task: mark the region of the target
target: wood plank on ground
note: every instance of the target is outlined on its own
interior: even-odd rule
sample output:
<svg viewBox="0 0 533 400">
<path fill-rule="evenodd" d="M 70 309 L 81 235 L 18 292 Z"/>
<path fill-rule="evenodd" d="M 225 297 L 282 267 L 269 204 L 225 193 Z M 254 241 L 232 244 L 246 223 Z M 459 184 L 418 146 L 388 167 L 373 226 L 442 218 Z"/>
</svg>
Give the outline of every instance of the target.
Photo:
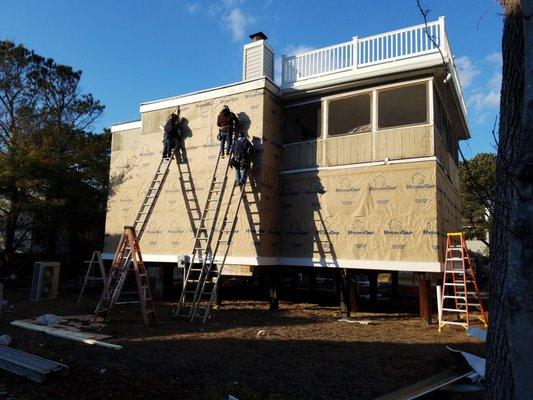
<svg viewBox="0 0 533 400">
<path fill-rule="evenodd" d="M 27 378 L 36 382 L 40 383 L 44 382 L 47 376 L 53 373 L 58 373 L 64 375 L 68 374 L 69 367 L 67 365 L 51 360 L 40 357 L 18 350 L 10 348 L 6 346 L 0 346 L 0 368 Z"/>
</svg>

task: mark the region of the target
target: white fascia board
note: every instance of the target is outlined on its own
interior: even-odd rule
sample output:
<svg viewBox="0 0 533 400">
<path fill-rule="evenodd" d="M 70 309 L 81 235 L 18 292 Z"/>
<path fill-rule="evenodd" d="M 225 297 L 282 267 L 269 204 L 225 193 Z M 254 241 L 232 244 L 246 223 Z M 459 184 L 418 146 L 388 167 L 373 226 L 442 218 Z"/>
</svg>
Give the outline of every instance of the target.
<svg viewBox="0 0 533 400">
<path fill-rule="evenodd" d="M 138 121 L 134 121 L 112 125 L 111 127 L 111 131 L 112 133 L 122 131 L 134 129 L 140 129 L 142 125 L 141 121 L 139 119 Z"/>
<path fill-rule="evenodd" d="M 342 72 L 333 72 L 319 76 L 306 79 L 296 82 L 291 86 L 281 87 L 281 96 L 283 97 L 303 91 L 312 91 L 342 84 L 360 81 L 367 79 L 378 77 L 385 77 L 388 75 L 419 70 L 433 67 L 444 66 L 440 54 L 430 54 L 427 55 L 375 65 L 350 70 Z"/>
<path fill-rule="evenodd" d="M 231 256 L 226 258 L 225 264 L 230 265 L 249 265 L 253 266 L 264 265 L 274 265 L 278 264 L 278 257 L 263 257 L 259 256 L 255 257 L 250 256 L 234 257 Z M 172 254 L 168 255 L 156 254 L 143 254 L 143 260 L 146 262 L 153 262 L 176 263 L 184 256 L 190 257 L 190 254 Z M 113 253 L 101 253 L 102 259 L 111 260 L 115 257 Z M 200 257 L 195 257 L 196 262 L 201 262 L 204 260 Z M 215 260 L 219 261 L 217 257 Z"/>
<path fill-rule="evenodd" d="M 387 165 L 395 164 L 412 163 L 418 162 L 437 161 L 436 156 L 428 156 L 426 157 L 412 158 L 396 160 L 382 161 L 362 163 L 341 165 L 336 166 L 322 167 L 317 167 L 297 169 L 279 171 L 281 175 L 286 175 L 300 173 L 323 171 L 342 170 L 361 168 L 367 167 Z"/>
<path fill-rule="evenodd" d="M 265 78 L 260 78 L 258 79 L 244 82 L 240 82 L 229 85 L 214 88 L 191 93 L 171 98 L 144 103 L 140 104 L 140 113 L 175 107 L 182 105 L 208 100 L 215 98 L 234 95 L 239 93 L 266 88 L 275 94 L 278 94 L 279 90 L 277 86 L 269 80 Z"/>
<path fill-rule="evenodd" d="M 377 270 L 398 271 L 421 272 L 442 272 L 443 268 L 443 263 L 438 262 L 402 261 L 367 260 L 343 259 L 320 259 L 308 258 L 286 257 L 280 257 L 280 264 L 290 266 L 304 266 L 330 268 L 345 268 L 356 269 Z"/>
<path fill-rule="evenodd" d="M 416 261 L 395 261 L 373 260 L 339 259 L 335 260 L 331 259 L 300 258 L 296 257 L 256 257 L 244 256 L 242 257 L 227 257 L 226 262 L 227 265 L 243 265 L 256 266 L 267 265 L 274 266 L 276 265 L 281 267 L 288 266 L 342 268 L 397 271 L 428 272 L 442 272 L 444 264 L 437 261 L 433 262 L 429 261 L 424 262 Z M 147 262 L 177 263 L 183 255 L 173 255 L 143 254 L 143 260 Z M 113 259 L 114 253 L 102 253 L 102 258 L 106 260 Z M 199 262 L 203 260 L 198 259 Z"/>
</svg>

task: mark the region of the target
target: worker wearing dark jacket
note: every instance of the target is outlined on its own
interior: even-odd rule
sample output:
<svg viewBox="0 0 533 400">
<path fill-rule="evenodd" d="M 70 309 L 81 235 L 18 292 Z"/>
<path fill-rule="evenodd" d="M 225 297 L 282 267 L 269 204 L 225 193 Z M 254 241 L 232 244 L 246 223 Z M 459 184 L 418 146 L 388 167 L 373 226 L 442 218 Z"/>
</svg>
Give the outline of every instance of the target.
<svg viewBox="0 0 533 400">
<path fill-rule="evenodd" d="M 179 116 L 175 113 L 171 114 L 171 115 L 163 126 L 160 126 L 163 131 L 164 135 L 163 141 L 164 145 L 163 150 L 163 158 L 170 158 L 172 154 L 172 149 L 176 146 L 180 144 L 181 138 L 181 131 L 179 122 Z"/>
<path fill-rule="evenodd" d="M 236 182 L 239 186 L 243 186 L 245 183 L 249 172 L 253 157 L 254 150 L 253 145 L 245 136 L 244 132 L 240 132 L 237 138 L 233 143 L 232 150 L 232 155 L 231 166 L 235 168 L 236 176 Z"/>
<path fill-rule="evenodd" d="M 218 138 L 220 141 L 220 154 L 224 157 L 224 148 L 226 143 L 226 154 L 230 155 L 230 151 L 232 147 L 233 135 L 237 128 L 239 123 L 239 121 L 235 114 L 231 112 L 228 106 L 224 104 L 223 108 L 219 114 L 217 120 L 217 125 L 219 128 L 219 133 Z"/>
</svg>

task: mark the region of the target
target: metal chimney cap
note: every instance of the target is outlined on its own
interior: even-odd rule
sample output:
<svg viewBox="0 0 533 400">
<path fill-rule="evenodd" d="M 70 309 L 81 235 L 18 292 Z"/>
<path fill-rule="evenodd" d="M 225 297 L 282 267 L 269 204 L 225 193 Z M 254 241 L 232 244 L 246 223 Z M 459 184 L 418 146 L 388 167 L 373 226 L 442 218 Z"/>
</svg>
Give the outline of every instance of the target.
<svg viewBox="0 0 533 400">
<path fill-rule="evenodd" d="M 265 40 L 267 39 L 267 36 L 261 31 L 258 32 L 250 35 L 249 36 L 249 37 L 252 41 Z"/>
</svg>

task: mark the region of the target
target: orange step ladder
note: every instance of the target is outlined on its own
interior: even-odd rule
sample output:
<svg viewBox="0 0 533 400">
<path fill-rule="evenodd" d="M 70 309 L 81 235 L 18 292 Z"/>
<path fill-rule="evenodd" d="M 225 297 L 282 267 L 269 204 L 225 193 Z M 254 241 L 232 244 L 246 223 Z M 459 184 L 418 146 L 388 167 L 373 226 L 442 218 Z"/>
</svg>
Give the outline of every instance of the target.
<svg viewBox="0 0 533 400">
<path fill-rule="evenodd" d="M 143 319 L 145 324 L 156 321 L 155 306 L 149 284 L 147 273 L 142 257 L 139 245 L 139 241 L 133 226 L 125 226 L 113 260 L 107 281 L 98 304 L 94 313 L 95 319 L 100 316 L 107 318 L 113 306 L 116 302 L 125 283 L 128 273 L 133 269 L 136 278 L 137 286 Z"/>
<path fill-rule="evenodd" d="M 445 265 L 443 277 L 443 283 L 441 301 L 439 312 L 439 333 L 444 325 L 453 325 L 462 326 L 467 330 L 473 319 L 479 319 L 487 327 L 487 318 L 480 295 L 475 273 L 463 233 L 459 232 L 447 233 L 446 244 Z"/>
</svg>

